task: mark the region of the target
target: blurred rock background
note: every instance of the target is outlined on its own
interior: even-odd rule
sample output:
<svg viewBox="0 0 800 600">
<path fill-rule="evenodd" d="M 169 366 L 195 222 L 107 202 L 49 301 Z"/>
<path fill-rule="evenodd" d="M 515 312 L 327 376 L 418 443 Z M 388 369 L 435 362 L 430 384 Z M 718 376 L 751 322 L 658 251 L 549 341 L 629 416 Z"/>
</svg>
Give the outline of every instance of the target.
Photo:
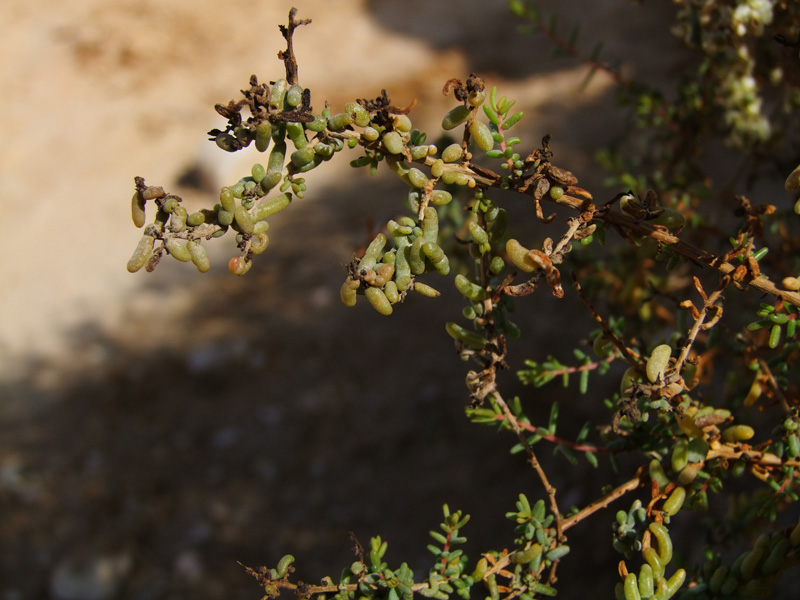
<svg viewBox="0 0 800 600">
<path fill-rule="evenodd" d="M 244 279 L 227 274 L 230 241 L 216 244 L 210 273 L 200 276 L 192 267 L 165 260 L 153 274 L 128 275 L 124 266 L 139 237 L 128 216 L 134 174 L 181 194 L 192 208 L 212 201 L 219 188 L 248 172 L 256 153 L 223 154 L 204 135 L 222 122 L 212 105 L 236 97 L 253 72 L 263 81 L 282 76 L 280 24 L 293 4 L 314 23 L 295 36 L 301 83 L 311 88 L 314 108 L 378 95 L 384 87 L 396 105 L 419 101 L 412 117 L 417 127 L 433 132 L 453 101 L 440 93 L 445 80 L 477 72 L 526 111 L 522 138 L 532 148 L 549 131 L 558 163 L 576 172 L 588 189 L 603 190 L 591 156 L 622 124 L 610 81 L 599 74 L 579 93 L 586 69 L 572 60 L 552 60 L 550 42 L 520 33 L 503 0 L 308 0 L 256 2 L 251 0 L 76 0 L 57 5 L 43 0 L 8 0 L 0 6 L 0 120 L 0 204 L 3 216 L 0 307 L 0 600 L 61 599 L 259 598 L 261 592 L 238 563 L 273 565 L 285 552 L 296 555 L 299 577 L 312 582 L 352 562 L 350 530 L 366 545 L 373 534 L 389 539 L 389 564 L 408 560 L 413 569 L 427 570 L 427 531 L 437 525 L 443 502 L 474 515 L 466 532 L 472 553 L 511 544 L 512 525 L 503 518 L 520 492 L 539 498 L 542 487 L 521 459 L 508 459 L 512 439 L 464 420 L 466 365 L 457 359 L 442 324 L 460 314 L 461 300 L 447 288 L 439 301 L 413 298 L 385 320 L 363 303 L 349 311 L 340 304 L 337 291 L 354 250 L 368 241 L 369 225 L 396 216 L 403 187 L 390 177 L 352 171 L 343 156 L 308 176 L 308 196 L 271 220 L 271 245 Z M 620 58 L 637 78 L 669 77 L 682 49 L 663 27 L 671 8 L 617 0 L 540 2 L 545 11 L 557 11 L 565 28 L 580 20 L 586 48 L 605 39 L 604 56 Z M 551 312 L 566 314 L 578 306 L 570 295 L 561 304 L 541 293 L 517 309 L 525 337 L 512 351 L 508 384 L 534 406 L 539 392 L 514 387 L 513 372 L 526 359 L 571 348 L 591 326 L 583 311 L 574 319 L 574 336 Z M 589 566 L 608 577 L 597 588 L 611 594 L 617 558 L 610 550 L 608 515 L 600 515 L 594 531 L 573 532 L 575 548 L 583 535 L 598 542 L 562 567 L 565 580 Z M 573 478 L 557 481 L 564 505 L 585 503 L 599 495 L 604 472 L 577 475 L 549 455 L 550 468 Z M 592 411 L 586 398 L 565 405 L 576 431 Z M 530 221 L 529 206 L 511 207 Z"/>
</svg>

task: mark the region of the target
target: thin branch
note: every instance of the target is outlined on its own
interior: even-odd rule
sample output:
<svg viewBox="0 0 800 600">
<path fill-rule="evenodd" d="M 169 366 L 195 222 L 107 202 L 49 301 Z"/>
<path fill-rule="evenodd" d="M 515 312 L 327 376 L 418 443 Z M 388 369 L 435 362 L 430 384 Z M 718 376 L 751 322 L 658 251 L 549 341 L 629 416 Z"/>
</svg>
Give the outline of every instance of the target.
<svg viewBox="0 0 800 600">
<path fill-rule="evenodd" d="M 573 450 L 581 452 L 608 453 L 608 449 L 604 447 L 576 443 L 547 433 L 543 433 L 543 430 L 533 424 L 517 421 L 520 427 L 525 430 L 540 437 L 542 439 L 551 442 L 567 446 Z M 507 422 L 507 414 L 495 414 L 495 419 L 500 422 Z"/>
<path fill-rule="evenodd" d="M 551 510 L 556 519 L 556 526 L 559 540 L 562 540 L 562 517 L 556 501 L 556 489 L 552 486 L 537 457 L 522 431 L 522 427 L 516 417 L 512 412 L 505 401 L 495 387 L 490 393 L 491 397 L 501 408 L 512 428 L 528 454 L 529 461 L 539 477 L 549 498 Z"/>
<path fill-rule="evenodd" d="M 682 349 L 674 368 L 676 373 L 680 373 L 681 369 L 689 354 L 699 332 L 704 328 L 704 324 L 710 310 L 714 307 L 718 313 L 721 309 L 716 304 L 723 292 L 731 282 L 731 277 L 727 276 L 723 276 L 718 287 L 709 297 L 705 298 L 703 307 L 695 321 L 687 337 L 687 340 Z M 699 287 L 699 281 L 695 277 L 695 286 Z"/>
<path fill-rule="evenodd" d="M 595 501 L 577 513 L 567 518 L 563 523 L 563 528 L 565 531 L 599 510 L 605 508 L 610 504 L 630 491 L 638 488 L 641 483 L 641 468 L 635 477 L 619 486 L 601 498 Z"/>
<path fill-rule="evenodd" d="M 311 23 L 311 19 L 306 19 L 298 21 L 294 20 L 299 9 L 292 7 L 289 13 L 289 19 L 288 26 L 279 25 L 279 28 L 287 43 L 287 50 L 278 52 L 278 58 L 284 62 L 286 74 L 286 80 L 289 85 L 294 85 L 298 83 L 298 67 L 293 48 L 293 35 L 296 28 L 302 25 Z"/>
<path fill-rule="evenodd" d="M 574 285 L 581 299 L 589 310 L 593 318 L 603 330 L 604 334 L 615 346 L 629 363 L 643 374 L 644 372 L 644 362 L 639 358 L 635 357 L 623 342 L 618 338 L 589 300 L 584 293 L 579 283 L 574 279 Z"/>
<path fill-rule="evenodd" d="M 785 413 L 790 414 L 791 409 L 784 393 L 774 376 L 766 361 L 763 358 L 759 360 L 759 365 L 762 372 L 764 373 L 768 380 L 772 389 L 776 395 Z"/>
</svg>

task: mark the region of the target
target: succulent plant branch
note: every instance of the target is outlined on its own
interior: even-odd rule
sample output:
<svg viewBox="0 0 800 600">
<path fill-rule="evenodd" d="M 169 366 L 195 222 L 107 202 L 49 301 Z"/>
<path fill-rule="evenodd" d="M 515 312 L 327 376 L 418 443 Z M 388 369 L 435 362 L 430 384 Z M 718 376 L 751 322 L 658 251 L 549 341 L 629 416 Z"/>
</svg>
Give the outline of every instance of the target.
<svg viewBox="0 0 800 600">
<path fill-rule="evenodd" d="M 293 556 L 284 556 L 273 569 L 248 569 L 271 599 L 285 590 L 320 600 L 411 600 L 415 594 L 441 600 L 457 595 L 468 600 L 474 585 L 485 586 L 490 600 L 531 600 L 556 594 L 557 565 L 570 552 L 565 532 L 627 494 L 641 496 L 615 515 L 613 548 L 624 555 L 616 597 L 626 600 L 671 598 L 689 577 L 692 593 L 727 594 L 738 588 L 768 589 L 777 575 L 799 562 L 800 527 L 763 533 L 738 561 L 728 565 L 717 552 L 702 569 L 665 571 L 673 555 L 667 524 L 684 507 L 707 510 L 709 493 L 721 493 L 725 479 L 748 472 L 769 487 L 768 499 L 752 498 L 771 519 L 800 499 L 800 400 L 798 324 L 800 320 L 800 279 L 787 274 L 800 271 L 800 244 L 789 233 L 786 212 L 736 196 L 739 225 L 726 252 L 709 251 L 720 232 L 702 221 L 699 187 L 710 185 L 691 163 L 675 154 L 704 117 L 703 102 L 718 102 L 728 121 L 727 141 L 751 148 L 745 158 L 754 164 L 765 154 L 751 145 L 765 134 L 747 65 L 731 64 L 724 48 L 710 57 L 729 72 L 702 72 L 736 94 L 736 84 L 750 91 L 736 102 L 701 90 L 693 103 L 685 88 L 675 111 L 642 86 L 636 112 L 646 125 L 680 134 L 655 139 L 661 162 L 656 189 L 648 189 L 612 155 L 604 159 L 628 189 L 599 204 L 573 173 L 554 164 L 549 133 L 526 156 L 518 152 L 523 140 L 510 134 L 524 114 L 476 75 L 446 81 L 443 91 L 457 102 L 441 121 L 447 141 L 434 145 L 410 122 L 411 106 L 394 107 L 385 89 L 375 98 L 349 101 L 342 112 L 312 111 L 310 90 L 300 85 L 292 35 L 304 23 L 292 8 L 287 26 L 279 26 L 288 47 L 278 55 L 285 65 L 285 78 L 261 84 L 254 74 L 241 98 L 214 107 L 227 124 L 208 133 L 220 149 L 235 153 L 252 145 L 267 158 L 234 184 L 221 188 L 217 205 L 189 214 L 178 196 L 137 176 L 131 206 L 133 223 L 144 231 L 127 269 L 152 271 L 165 254 L 205 272 L 211 268 L 203 243 L 233 233 L 239 252 L 227 265 L 232 274 L 246 275 L 256 256 L 267 250 L 269 218 L 306 194 L 305 174 L 347 149 L 356 152 L 353 168 L 389 169 L 409 187 L 399 216 L 387 222 L 349 266 L 339 294 L 347 307 L 364 297 L 377 312 L 388 317 L 413 292 L 432 299 L 440 296 L 428 277 L 450 276 L 466 303 L 461 314 L 471 325 L 445 324 L 459 357 L 479 365 L 466 375 L 469 420 L 513 432 L 517 442 L 511 452 L 524 451 L 546 497 L 531 503 L 523 493 L 507 517 L 515 523 L 515 539 L 501 551 L 486 551 L 469 572 L 460 531 L 470 517 L 443 507 L 441 530 L 431 531 L 434 566 L 420 580 L 405 563 L 393 570 L 383 559 L 387 543 L 372 537 L 368 553 L 356 540 L 356 559 L 336 582 L 328 576 L 318 586 L 291 580 Z M 551 357 L 517 373 L 522 382 L 540 387 L 555 379 L 579 378 L 581 394 L 597 395 L 587 381 L 606 375 L 612 363 L 628 363 L 617 392 L 604 400 L 611 422 L 588 422 L 573 441 L 556 432 L 559 404 L 553 401 L 547 427 L 531 423 L 522 398 L 503 395 L 497 375 L 509 366 L 508 349 L 523 332 L 509 317 L 517 301 L 531 310 L 532 295 L 544 287 L 557 299 L 565 296 L 560 269 L 568 260 L 575 289 L 599 329 L 590 333 L 595 359 L 576 347 L 577 366 L 566 365 Z M 633 476 L 574 514 L 561 514 L 556 488 L 533 447 L 543 440 L 572 463 L 636 452 L 643 459 Z M 713 16 L 730 15 L 733 20 L 713 33 L 736 32 L 730 40 L 747 64 L 749 45 L 761 42 L 767 0 Z M 753 320 L 722 349 L 715 339 L 724 316 L 754 301 L 748 288 L 766 295 Z M 722 352 L 742 370 L 730 376 L 731 399 L 716 389 L 705 395 L 703 371 Z M 562 233 L 539 241 L 510 221 L 505 204 L 523 200 L 533 216 Z M 511 11 L 530 20 L 565 52 L 580 58 L 577 46 L 543 23 L 534 1 L 509 0 Z M 755 429 L 742 420 L 757 403 L 764 412 L 778 404 L 781 409 L 769 436 L 754 444 Z M 598 60 L 596 51 L 586 62 L 593 72 L 601 69 L 629 92 L 640 87 Z M 708 295 L 694 272 L 709 268 L 720 275 L 716 288 Z M 800 31 L 800 4 L 773 13 Z M 544 211 L 548 201 L 576 212 L 562 224 Z M 678 0 L 687 23 L 700 23 L 697 3 Z M 618 245 L 608 258 L 593 253 L 594 240 L 611 244 L 610 236 Z M 800 105 L 800 85 L 787 81 L 786 102 Z M 761 521 L 736 514 L 744 530 L 758 534 Z M 787 193 L 800 191 L 800 166 L 785 181 Z M 771 235 L 780 251 L 774 260 L 764 261 Z M 602 291 L 610 291 L 612 305 L 601 309 Z M 497 190 L 512 191 L 500 202 L 490 197 Z M 779 287 L 766 272 L 785 274 Z M 147 205 L 156 210 L 152 223 L 146 225 Z M 705 40 L 704 53 L 713 50 L 714 36 Z M 626 563 L 640 561 L 638 574 Z"/>
</svg>

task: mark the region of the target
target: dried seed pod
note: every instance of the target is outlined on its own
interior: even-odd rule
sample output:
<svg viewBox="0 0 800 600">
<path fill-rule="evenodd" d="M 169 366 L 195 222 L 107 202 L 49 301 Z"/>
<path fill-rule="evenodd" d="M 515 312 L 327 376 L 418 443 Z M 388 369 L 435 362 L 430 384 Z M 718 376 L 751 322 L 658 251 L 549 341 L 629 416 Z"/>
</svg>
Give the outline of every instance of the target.
<svg viewBox="0 0 800 600">
<path fill-rule="evenodd" d="M 507 241 L 506 246 L 506 252 L 514 265 L 521 270 L 527 273 L 533 273 L 539 269 L 539 265 L 531 258 L 529 250 L 523 246 L 516 240 L 512 238 Z"/>
<path fill-rule="evenodd" d="M 662 344 L 655 348 L 647 362 L 646 367 L 646 374 L 651 383 L 655 383 L 661 380 L 668 365 L 671 355 L 672 350 L 670 346 L 666 344 Z"/>
<path fill-rule="evenodd" d="M 195 240 L 188 240 L 187 245 L 191 255 L 191 260 L 198 270 L 199 272 L 204 273 L 210 270 L 210 263 L 205 250 L 201 243 Z"/>
<path fill-rule="evenodd" d="M 404 146 L 403 140 L 400 134 L 396 131 L 389 131 L 382 136 L 382 143 L 387 151 L 392 154 L 398 154 L 402 153 Z"/>
<path fill-rule="evenodd" d="M 475 120 L 469 126 L 469 133 L 482 150 L 487 151 L 491 150 L 494 146 L 494 140 L 491 131 L 487 125 L 481 121 Z"/>
<path fill-rule="evenodd" d="M 472 109 L 463 105 L 459 105 L 447 113 L 443 119 L 442 124 L 442 128 L 446 130 L 450 130 L 465 122 L 469 117 L 472 111 Z"/>
<path fill-rule="evenodd" d="M 556 183 L 563 186 L 568 186 L 577 185 L 578 181 L 577 177 L 569 171 L 562 169 L 551 164 L 548 164 L 545 170 L 548 177 Z"/>
<path fill-rule="evenodd" d="M 441 158 L 444 162 L 449 163 L 453 163 L 458 161 L 462 158 L 463 154 L 463 150 L 460 144 L 455 143 L 446 147 L 442 152 Z"/>
<path fill-rule="evenodd" d="M 127 270 L 132 273 L 136 272 L 142 268 L 148 261 L 152 255 L 155 237 L 146 234 L 142 236 L 134 252 L 127 264 Z"/>
<path fill-rule="evenodd" d="M 377 287 L 369 287 L 365 290 L 365 294 L 368 300 L 375 310 L 381 314 L 386 316 L 391 315 L 393 311 L 392 306 L 383 290 Z"/>
<path fill-rule="evenodd" d="M 218 147 L 228 152 L 234 152 L 240 149 L 241 146 L 236 138 L 229 133 L 223 132 L 218 134 L 215 138 L 215 142 Z"/>
<path fill-rule="evenodd" d="M 264 121 L 257 126 L 255 132 L 255 141 L 256 149 L 260 152 L 266 151 L 270 144 L 272 132 L 272 127 L 270 121 Z"/>
<path fill-rule="evenodd" d="M 242 126 L 238 126 L 234 131 L 234 135 L 241 148 L 247 147 L 252 142 L 253 138 L 253 133 L 248 127 Z"/>
<path fill-rule="evenodd" d="M 161 186 L 147 186 L 142 192 L 142 197 L 145 201 L 158 199 L 163 197 L 167 194 Z"/>
<path fill-rule="evenodd" d="M 143 227 L 146 221 L 145 206 L 146 202 L 142 194 L 137 191 L 133 194 L 131 206 L 132 219 L 134 224 L 137 228 Z"/>
</svg>

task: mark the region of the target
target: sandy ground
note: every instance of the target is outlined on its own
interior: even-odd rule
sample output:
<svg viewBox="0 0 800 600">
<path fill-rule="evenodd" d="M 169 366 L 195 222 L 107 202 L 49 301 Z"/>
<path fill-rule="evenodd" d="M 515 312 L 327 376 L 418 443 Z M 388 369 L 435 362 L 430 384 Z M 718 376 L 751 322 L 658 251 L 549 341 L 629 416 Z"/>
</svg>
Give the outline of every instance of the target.
<svg viewBox="0 0 800 600">
<path fill-rule="evenodd" d="M 313 106 L 375 96 L 385 87 L 397 105 L 419 100 L 414 124 L 431 131 L 452 103 L 440 92 L 444 80 L 477 71 L 531 114 L 525 126 L 533 147 L 545 131 L 555 134 L 555 148 L 574 171 L 595 174 L 591 155 L 620 122 L 609 80 L 597 76 L 584 94 L 577 91 L 586 70 L 568 60 L 552 62 L 546 40 L 517 34 L 502 1 L 305 0 L 301 2 L 225 0 L 73 0 L 61 5 L 41 0 L 8 0 L 0 6 L 0 120 L 0 205 L 3 214 L 0 347 L 0 598 L 256 598 L 259 592 L 235 562 L 272 563 L 289 550 L 305 560 L 301 575 L 313 580 L 350 562 L 349 528 L 365 542 L 375 533 L 390 539 L 399 560 L 412 556 L 423 569 L 426 531 L 436 525 L 436 507 L 446 501 L 476 514 L 475 537 L 486 546 L 507 544 L 511 532 L 501 518 L 523 486 L 535 498 L 538 486 L 523 465 L 506 460 L 509 441 L 464 423 L 464 370 L 445 335 L 423 337 L 460 312 L 460 302 L 449 291 L 439 303 L 409 302 L 388 325 L 364 305 L 345 311 L 336 292 L 353 249 L 364 242 L 367 216 L 379 222 L 396 214 L 397 182 L 351 172 L 344 158 L 310 177 L 308 198 L 273 222 L 270 248 L 244 280 L 226 273 L 230 247 L 220 243 L 211 273 L 201 277 L 189 266 L 164 262 L 153 275 L 127 273 L 124 266 L 139 236 L 128 215 L 134 174 L 183 194 L 196 207 L 247 171 L 254 158 L 224 155 L 206 140 L 205 131 L 222 123 L 211 106 L 231 99 L 254 72 L 267 81 L 283 74 L 274 53 L 283 46 L 276 24 L 284 22 L 292 3 L 315 24 L 296 35 L 301 81 L 313 90 Z M 659 15 L 622 0 L 555 2 L 565 24 L 579 19 L 604 35 L 607 55 L 630 60 L 630 68 L 646 78 L 667 73 L 679 44 L 662 30 Z M 538 343 L 523 352 L 544 354 L 562 335 L 545 316 L 530 315 Z M 575 503 L 594 498 L 600 487 L 589 480 L 566 494 Z M 187 172 L 202 175 L 196 187 L 177 186 Z M 613 575 L 613 555 L 596 558 Z"/>
</svg>

